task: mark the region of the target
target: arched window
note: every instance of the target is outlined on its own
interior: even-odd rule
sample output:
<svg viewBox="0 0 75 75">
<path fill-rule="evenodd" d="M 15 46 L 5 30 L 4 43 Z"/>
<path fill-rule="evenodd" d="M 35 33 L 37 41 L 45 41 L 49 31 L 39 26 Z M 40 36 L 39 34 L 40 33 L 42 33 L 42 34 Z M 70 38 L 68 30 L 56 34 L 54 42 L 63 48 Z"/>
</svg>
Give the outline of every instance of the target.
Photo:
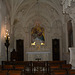
<svg viewBox="0 0 75 75">
<path fill-rule="evenodd" d="M 31 29 L 31 41 L 32 45 L 35 45 L 35 40 L 38 40 L 42 43 L 40 44 L 44 44 L 45 40 L 44 28 L 39 25 L 37 25 Z"/>
<path fill-rule="evenodd" d="M 68 34 L 68 47 L 73 47 L 73 34 L 72 23 L 70 19 L 67 24 Z"/>
</svg>

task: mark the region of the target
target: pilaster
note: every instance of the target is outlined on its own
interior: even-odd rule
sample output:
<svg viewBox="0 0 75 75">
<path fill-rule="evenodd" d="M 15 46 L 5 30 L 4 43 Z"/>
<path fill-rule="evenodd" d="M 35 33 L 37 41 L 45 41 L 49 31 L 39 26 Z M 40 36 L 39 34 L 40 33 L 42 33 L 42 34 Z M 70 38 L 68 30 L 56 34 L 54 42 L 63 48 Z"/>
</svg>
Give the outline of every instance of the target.
<svg viewBox="0 0 75 75">
<path fill-rule="evenodd" d="M 1 1 L 3 0 L 0 0 L 0 60 L 1 62 Z M 1 64 L 2 63 L 0 63 L 0 64 Z"/>
</svg>

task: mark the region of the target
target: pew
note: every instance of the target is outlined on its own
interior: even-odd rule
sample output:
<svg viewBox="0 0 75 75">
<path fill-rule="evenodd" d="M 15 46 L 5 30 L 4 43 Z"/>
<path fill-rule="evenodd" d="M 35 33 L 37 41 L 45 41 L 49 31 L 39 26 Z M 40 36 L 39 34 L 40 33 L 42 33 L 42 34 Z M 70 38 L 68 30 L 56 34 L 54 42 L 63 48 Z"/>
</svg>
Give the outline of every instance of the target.
<svg viewBox="0 0 75 75">
<path fill-rule="evenodd" d="M 33 61 L 32 64 L 32 69 L 33 73 L 37 72 L 35 73 L 39 72 L 46 73 L 47 71 L 47 70 L 46 66 L 45 61 Z"/>
<path fill-rule="evenodd" d="M 2 65 L 13 65 L 13 61 L 2 61 Z"/>
<path fill-rule="evenodd" d="M 2 68 L 4 69 L 8 69 L 8 70 L 12 69 L 16 69 L 20 70 L 24 69 L 25 74 L 32 73 L 32 65 L 31 61 L 2 61 Z M 9 68 L 10 65 L 13 65 L 13 68 Z M 4 66 L 7 65 L 8 65 L 8 67 Z M 23 68 L 23 66 L 24 66 L 24 67 Z"/>
<path fill-rule="evenodd" d="M 36 73 L 40 72 L 41 73 L 42 72 L 44 74 L 50 74 L 50 72 L 53 72 L 51 71 L 55 69 L 59 69 L 63 68 L 61 69 L 67 68 L 65 69 L 69 68 L 70 70 L 71 65 L 64 66 L 66 65 L 66 61 L 64 60 L 62 61 L 2 61 L 2 68 L 5 69 L 7 68 L 9 70 L 24 70 L 24 72 L 26 75 L 29 74 L 27 75 Z M 10 67 L 5 67 L 5 65 L 12 66 L 10 65 L 14 66 L 12 67 L 8 68 Z M 63 66 L 62 67 L 62 65 L 63 65 Z"/>
<path fill-rule="evenodd" d="M 47 73 L 51 74 L 54 70 L 58 70 L 61 69 L 60 63 L 58 66 L 58 64 L 56 65 L 50 65 L 49 70 L 49 72 Z"/>
<path fill-rule="evenodd" d="M 14 65 L 14 69 L 17 70 L 24 70 L 25 66 L 24 68 L 24 65 Z"/>
<path fill-rule="evenodd" d="M 3 65 L 2 68 L 4 70 L 13 70 L 14 69 L 13 65 Z"/>
<path fill-rule="evenodd" d="M 8 70 L 0 70 L 0 75 L 8 75 Z"/>
<path fill-rule="evenodd" d="M 25 74 L 25 69 L 24 65 L 14 65 L 14 70 L 18 70 L 22 71 L 22 74 Z"/>
<path fill-rule="evenodd" d="M 22 71 L 18 70 L 10 70 L 8 73 L 8 75 L 22 75 Z"/>
<path fill-rule="evenodd" d="M 75 75 L 75 69 L 71 69 L 69 70 L 68 71 L 68 75 Z"/>
<path fill-rule="evenodd" d="M 2 70 L 2 65 L 0 65 L 0 70 Z"/>
<path fill-rule="evenodd" d="M 68 70 L 72 68 L 72 65 L 70 64 L 63 64 L 62 63 L 61 68 L 64 69 Z"/>
<path fill-rule="evenodd" d="M 47 61 L 47 72 L 50 73 L 50 66 L 54 65 L 52 66 L 56 65 L 54 66 L 59 65 L 61 66 L 62 64 L 66 64 L 66 60 L 62 60 L 64 61 Z"/>
<path fill-rule="evenodd" d="M 32 62 L 30 61 L 24 61 L 24 70 L 26 75 L 31 75 L 32 71 Z"/>
<path fill-rule="evenodd" d="M 2 61 L 2 65 L 30 65 L 31 63 L 31 61 Z"/>
<path fill-rule="evenodd" d="M 51 75 L 68 75 L 66 70 L 54 70 Z"/>
<path fill-rule="evenodd" d="M 66 60 L 62 60 L 64 61 L 48 61 L 48 66 L 53 65 L 57 65 L 58 64 L 63 65 L 61 64 L 66 64 Z"/>
<path fill-rule="evenodd" d="M 9 75 L 5 72 L 0 72 L 0 75 Z"/>
</svg>

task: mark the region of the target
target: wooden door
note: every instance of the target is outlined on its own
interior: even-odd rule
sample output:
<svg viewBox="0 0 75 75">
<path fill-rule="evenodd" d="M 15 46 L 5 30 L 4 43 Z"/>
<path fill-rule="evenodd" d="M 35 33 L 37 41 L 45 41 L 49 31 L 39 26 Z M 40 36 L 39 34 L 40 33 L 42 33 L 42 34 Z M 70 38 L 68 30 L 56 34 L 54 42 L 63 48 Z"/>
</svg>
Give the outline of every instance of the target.
<svg viewBox="0 0 75 75">
<path fill-rule="evenodd" d="M 16 47 L 18 59 L 18 61 L 24 61 L 24 41 L 20 39 L 18 40 L 16 40 Z"/>
<path fill-rule="evenodd" d="M 53 60 L 60 60 L 60 46 L 59 39 L 53 39 L 52 42 L 52 48 Z"/>
</svg>

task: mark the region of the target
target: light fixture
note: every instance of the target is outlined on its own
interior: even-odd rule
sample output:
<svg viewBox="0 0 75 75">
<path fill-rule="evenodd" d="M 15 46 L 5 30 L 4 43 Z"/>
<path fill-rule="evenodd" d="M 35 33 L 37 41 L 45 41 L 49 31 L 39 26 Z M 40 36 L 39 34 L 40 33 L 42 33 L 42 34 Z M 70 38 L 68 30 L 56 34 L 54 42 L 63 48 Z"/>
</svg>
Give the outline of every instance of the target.
<svg viewBox="0 0 75 75">
<path fill-rule="evenodd" d="M 6 35 L 4 36 L 5 38 L 5 43 L 4 43 L 7 49 L 7 62 L 8 60 L 8 48 L 10 44 L 9 41 L 10 37 L 9 36 L 8 30 L 6 30 Z"/>
</svg>

